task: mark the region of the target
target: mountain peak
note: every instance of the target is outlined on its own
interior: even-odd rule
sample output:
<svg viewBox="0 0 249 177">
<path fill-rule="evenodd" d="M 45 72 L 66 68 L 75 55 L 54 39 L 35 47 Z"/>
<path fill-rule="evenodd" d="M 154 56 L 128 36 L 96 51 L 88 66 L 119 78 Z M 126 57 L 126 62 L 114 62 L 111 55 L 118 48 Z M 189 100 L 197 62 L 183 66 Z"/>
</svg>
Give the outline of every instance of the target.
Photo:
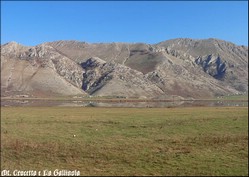
<svg viewBox="0 0 249 177">
<path fill-rule="evenodd" d="M 220 95 L 243 93 L 248 91 L 248 48 L 242 47 L 229 42 L 213 38 L 203 39 L 178 38 L 152 45 L 144 43 L 86 43 L 73 40 L 49 42 L 32 47 L 25 47 L 13 41 L 2 46 L 2 58 L 1 62 L 2 80 L 5 85 L 1 86 L 7 91 L 13 91 L 20 90 L 29 91 L 38 88 L 43 88 L 45 93 L 48 86 L 55 92 L 59 92 L 58 88 L 66 88 L 65 92 L 71 93 L 85 91 L 89 94 L 102 95 L 131 96 L 138 97 L 142 96 L 151 97 L 157 97 L 161 95 L 176 95 L 184 97 L 210 97 Z M 48 85 L 47 78 L 50 78 Z M 30 69 L 25 69 L 27 65 Z M 8 74 L 14 72 L 17 74 Z M 12 62 L 16 63 L 14 66 Z"/>
<path fill-rule="evenodd" d="M 22 44 L 20 44 L 15 41 L 11 41 L 7 43 L 2 46 L 9 47 L 15 47 L 20 45 Z"/>
</svg>

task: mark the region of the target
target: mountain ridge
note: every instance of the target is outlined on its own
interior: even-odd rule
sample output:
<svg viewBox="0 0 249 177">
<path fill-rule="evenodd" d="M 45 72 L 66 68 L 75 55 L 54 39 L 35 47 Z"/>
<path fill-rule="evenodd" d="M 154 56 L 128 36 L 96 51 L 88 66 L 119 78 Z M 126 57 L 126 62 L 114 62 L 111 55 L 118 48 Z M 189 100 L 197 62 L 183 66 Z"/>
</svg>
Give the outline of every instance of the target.
<svg viewBox="0 0 249 177">
<path fill-rule="evenodd" d="M 181 97 L 208 98 L 221 95 L 234 94 L 242 94 L 248 91 L 248 47 L 242 45 L 238 46 L 230 42 L 213 38 L 203 40 L 199 40 L 187 38 L 179 38 L 160 42 L 156 44 L 136 43 L 93 43 L 81 42 L 73 40 L 48 42 L 31 47 L 22 45 L 16 42 L 11 42 L 1 45 L 1 84 L 1 92 L 3 95 L 15 93 L 39 94 L 34 92 L 39 88 L 41 95 L 47 95 L 48 89 L 51 95 L 51 90 L 56 94 L 68 95 L 87 94 L 99 96 L 145 97 L 150 98 L 165 96 L 177 95 Z M 36 73 L 43 72 L 44 69 L 45 74 L 41 75 L 35 80 Z M 31 89 L 25 90 L 21 85 L 28 85 Z M 30 68 L 33 72 L 25 70 L 23 65 Z M 46 79 L 48 84 L 42 85 L 45 81 Z M 50 73 L 50 78 L 46 73 Z M 29 80 L 28 84 L 25 80 Z"/>
<path fill-rule="evenodd" d="M 78 43 L 95 44 L 111 44 L 115 43 L 124 44 L 144 44 L 153 45 L 157 45 L 161 43 L 178 40 L 182 40 L 197 41 L 195 42 L 200 41 L 211 40 L 229 43 L 238 46 L 247 47 L 247 48 L 249 47 L 243 44 L 237 44 L 223 39 L 215 38 L 209 37 L 211 38 L 202 38 L 204 39 L 198 38 L 189 38 L 185 37 L 187 38 L 177 38 L 165 40 L 158 42 L 153 43 L 139 42 L 90 42 L 71 39 L 60 40 L 56 40 L 48 42 L 44 42 L 33 45 L 25 45 L 19 42 L 15 41 L 11 41 L 1 44 L 1 46 L 3 46 L 10 43 L 16 43 L 23 46 L 28 47 L 32 47 L 37 46 L 42 44 L 58 42 L 74 42 Z"/>
</svg>

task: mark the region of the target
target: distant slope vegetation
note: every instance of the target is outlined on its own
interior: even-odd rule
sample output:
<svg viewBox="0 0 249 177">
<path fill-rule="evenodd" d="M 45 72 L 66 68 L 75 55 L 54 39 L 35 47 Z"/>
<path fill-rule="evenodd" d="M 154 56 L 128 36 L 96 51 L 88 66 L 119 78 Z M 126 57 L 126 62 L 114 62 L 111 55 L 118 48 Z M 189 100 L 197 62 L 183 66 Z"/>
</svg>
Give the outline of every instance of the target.
<svg viewBox="0 0 249 177">
<path fill-rule="evenodd" d="M 248 47 L 244 46 L 238 46 L 232 43 L 216 39 L 197 40 L 189 39 L 174 39 L 152 45 L 148 44 L 140 43 L 131 44 L 127 43 L 91 43 L 72 41 L 64 41 L 48 42 L 32 47 L 23 46 L 15 42 L 8 43 L 1 46 L 1 92 L 3 96 L 18 94 L 24 94 L 40 96 L 92 95 L 99 96 L 114 96 L 148 98 L 169 98 L 176 95 L 180 97 L 207 98 L 224 95 L 243 94 L 248 94 Z"/>
</svg>

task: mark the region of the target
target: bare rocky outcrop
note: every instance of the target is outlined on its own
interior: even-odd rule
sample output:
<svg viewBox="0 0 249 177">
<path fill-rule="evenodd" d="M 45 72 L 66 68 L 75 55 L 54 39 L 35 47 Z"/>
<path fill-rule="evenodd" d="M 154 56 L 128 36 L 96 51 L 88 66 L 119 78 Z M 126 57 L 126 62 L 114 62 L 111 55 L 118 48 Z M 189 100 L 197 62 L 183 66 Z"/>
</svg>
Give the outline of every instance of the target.
<svg viewBox="0 0 249 177">
<path fill-rule="evenodd" d="M 44 95 L 58 94 L 61 95 L 71 95 L 84 94 L 84 91 L 78 88 L 82 86 L 82 79 L 83 69 L 76 63 L 70 59 L 58 53 L 53 47 L 43 44 L 33 47 L 24 47 L 19 44 L 15 43 L 11 43 L 6 45 L 2 46 L 1 61 L 1 81 L 7 83 L 1 85 L 1 91 L 3 90 L 9 92 L 27 92 Z M 41 73 L 45 73 L 42 76 Z"/>
<path fill-rule="evenodd" d="M 212 38 L 204 40 L 197 40 L 185 38 L 181 38 L 164 41 L 156 44 L 132 43 L 90 43 L 75 41 L 57 41 L 44 43 L 33 47 L 23 46 L 15 42 L 8 43 L 1 46 L 1 91 L 11 93 L 13 91 L 28 92 L 35 91 L 40 92 L 66 95 L 87 94 L 101 96 L 113 96 L 150 98 L 169 97 L 172 95 L 178 95 L 179 97 L 208 98 L 219 95 L 234 94 L 244 94 L 248 92 L 248 47 L 244 46 L 238 46 L 229 42 Z"/>
<path fill-rule="evenodd" d="M 223 80 L 226 75 L 226 70 L 227 68 L 225 60 L 224 63 L 221 58 L 218 56 L 209 55 L 207 56 L 199 57 L 195 60 L 196 64 L 200 65 L 203 68 L 204 72 L 208 73 L 210 75 L 215 78 L 219 80 Z"/>
<path fill-rule="evenodd" d="M 144 76 L 141 72 L 134 70 L 130 68 L 114 62 L 106 62 L 96 57 L 88 59 L 86 62 L 81 63 L 81 66 L 87 71 L 83 75 L 83 84 L 82 88 L 90 94 L 102 96 L 112 96 L 133 97 L 138 97 L 151 98 L 160 95 L 164 94 L 160 89 Z"/>
</svg>

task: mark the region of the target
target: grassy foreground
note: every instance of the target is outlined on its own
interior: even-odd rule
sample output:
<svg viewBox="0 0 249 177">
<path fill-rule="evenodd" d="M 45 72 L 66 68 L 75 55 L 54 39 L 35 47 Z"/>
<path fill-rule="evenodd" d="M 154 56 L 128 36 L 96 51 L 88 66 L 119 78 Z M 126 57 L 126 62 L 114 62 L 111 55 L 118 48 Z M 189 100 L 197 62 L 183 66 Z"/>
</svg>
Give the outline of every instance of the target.
<svg viewBox="0 0 249 177">
<path fill-rule="evenodd" d="M 224 108 L 225 107 L 160 108 L 90 108 L 40 107 L 3 107 L 1 111 L 1 170 L 53 170 L 57 169 L 80 170 L 80 175 L 248 175 L 248 107 Z"/>
</svg>

